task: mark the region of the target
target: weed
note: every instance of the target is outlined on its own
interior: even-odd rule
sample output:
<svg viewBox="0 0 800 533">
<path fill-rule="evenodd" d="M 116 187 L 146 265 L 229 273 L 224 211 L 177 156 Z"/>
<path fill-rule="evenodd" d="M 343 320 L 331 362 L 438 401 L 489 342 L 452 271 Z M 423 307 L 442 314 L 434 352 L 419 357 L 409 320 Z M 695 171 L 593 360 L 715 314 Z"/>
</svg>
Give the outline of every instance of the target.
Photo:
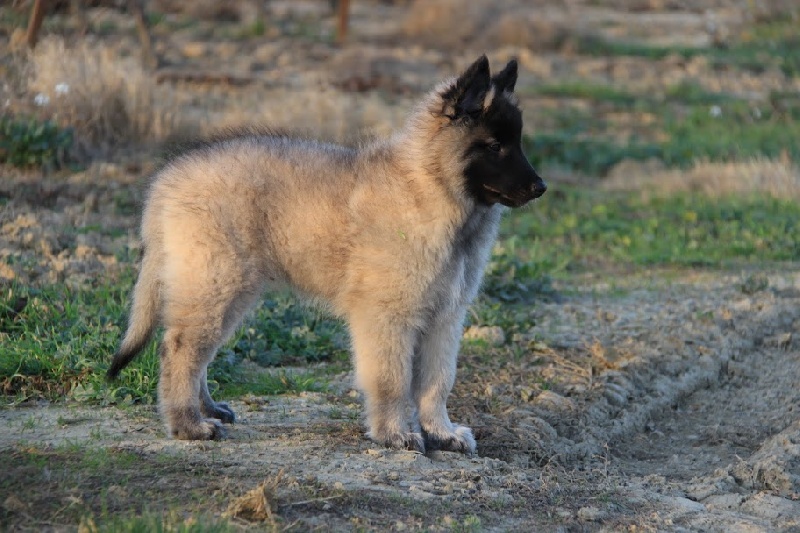
<svg viewBox="0 0 800 533">
<path fill-rule="evenodd" d="M 47 168 L 60 166 L 64 163 L 67 152 L 71 146 L 73 133 L 70 128 L 61 129 L 54 123 L 50 121 L 41 122 L 33 118 L 23 119 L 4 114 L 0 119 L 0 163 L 7 163 L 19 167 L 29 167 L 38 166 Z"/>
<path fill-rule="evenodd" d="M 303 307 L 296 299 L 286 294 L 278 294 L 269 296 L 256 311 L 254 316 L 246 327 L 242 328 L 222 351 L 263 365 L 290 364 L 294 362 L 321 361 L 346 356 L 347 350 L 347 335 L 341 322 L 326 316 L 318 310 Z"/>
<path fill-rule="evenodd" d="M 560 270 L 563 266 L 541 254 L 540 243 L 536 240 L 530 241 L 524 240 L 525 236 L 513 235 L 498 242 L 493 251 L 493 255 L 486 269 L 486 279 L 483 287 L 485 295 L 506 302 L 518 302 L 529 301 L 535 297 L 552 296 L 554 292 L 550 282 L 550 275 Z"/>
<path fill-rule="evenodd" d="M 733 96 L 708 91 L 696 82 L 688 80 L 684 80 L 679 83 L 668 86 L 664 94 L 667 100 L 683 104 L 716 104 L 726 102 L 733 100 Z"/>
<path fill-rule="evenodd" d="M 769 280 L 767 276 L 761 273 L 755 273 L 747 276 L 743 279 L 740 285 L 740 289 L 742 293 L 750 295 L 766 290 L 769 286 Z"/>
</svg>

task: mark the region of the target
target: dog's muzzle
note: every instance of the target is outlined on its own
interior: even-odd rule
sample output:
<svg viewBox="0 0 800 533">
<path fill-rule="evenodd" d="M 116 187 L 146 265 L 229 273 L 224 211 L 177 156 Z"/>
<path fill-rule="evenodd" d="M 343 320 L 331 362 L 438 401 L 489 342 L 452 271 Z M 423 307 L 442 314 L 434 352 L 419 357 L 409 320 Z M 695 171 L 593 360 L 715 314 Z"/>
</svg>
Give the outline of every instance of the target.
<svg viewBox="0 0 800 533">
<path fill-rule="evenodd" d="M 531 189 L 532 198 L 536 199 L 542 196 L 547 190 L 547 184 L 543 180 L 534 184 Z"/>
</svg>

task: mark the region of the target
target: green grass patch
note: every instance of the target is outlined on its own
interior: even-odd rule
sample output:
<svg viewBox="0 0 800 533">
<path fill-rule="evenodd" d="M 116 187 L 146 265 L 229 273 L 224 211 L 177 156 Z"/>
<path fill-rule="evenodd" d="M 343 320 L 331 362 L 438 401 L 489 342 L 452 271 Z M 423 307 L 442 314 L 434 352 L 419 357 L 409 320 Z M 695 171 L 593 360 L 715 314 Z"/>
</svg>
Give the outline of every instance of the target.
<svg viewBox="0 0 800 533">
<path fill-rule="evenodd" d="M 778 157 L 785 153 L 794 159 L 800 159 L 800 144 L 793 140 L 800 138 L 800 100 L 776 93 L 773 104 L 756 105 L 714 93 L 707 93 L 689 83 L 672 88 L 672 97 L 690 99 L 692 104 L 654 104 L 649 108 L 660 116 L 656 129 L 666 134 L 667 140 L 660 142 L 644 142 L 631 138 L 627 143 L 612 139 L 612 125 L 573 110 L 562 111 L 549 118 L 553 131 L 523 137 L 523 146 L 533 165 L 539 168 L 556 166 L 590 175 L 604 175 L 615 165 L 625 159 L 638 160 L 658 158 L 668 166 L 687 167 L 699 158 L 714 161 L 745 160 L 755 157 Z"/>
<path fill-rule="evenodd" d="M 590 99 L 597 101 L 604 101 L 613 103 L 617 105 L 633 105 L 640 97 L 631 93 L 614 87 L 609 85 L 597 84 L 578 80 L 576 81 L 541 85 L 534 88 L 535 93 L 544 96 Z"/>
<path fill-rule="evenodd" d="M 624 159 L 644 160 L 652 157 L 663 158 L 664 148 L 657 144 L 632 142 L 626 145 L 603 137 L 593 138 L 578 137 L 570 131 L 562 132 L 546 133 L 523 137 L 523 146 L 532 164 L 538 168 L 557 166 L 582 172 L 589 175 L 604 175 L 615 165 Z"/>
<path fill-rule="evenodd" d="M 83 518 L 78 529 L 89 533 L 97 533 L 107 531 L 122 533 L 232 533 L 241 531 L 240 527 L 235 526 L 227 520 L 212 516 L 198 515 L 187 518 L 178 512 L 166 513 L 160 513 L 146 512 L 141 515 L 126 516 L 112 515 L 102 512 L 96 515 L 90 515 Z"/>
<path fill-rule="evenodd" d="M 676 55 L 687 58 L 706 53 L 707 49 L 699 47 L 683 46 L 659 46 L 635 42 L 610 40 L 598 35 L 587 35 L 578 39 L 576 51 L 581 54 L 596 57 L 621 56 L 639 57 L 654 60 L 662 59 L 670 55 Z"/>
<path fill-rule="evenodd" d="M 129 401 L 150 401 L 154 396 L 157 361 L 154 345 L 145 350 L 122 379 L 110 385 L 105 384 L 103 374 L 122 334 L 128 291 L 134 282 L 130 274 L 121 282 L 78 291 L 62 285 L 39 288 L 29 287 L 14 283 L 0 289 L 0 342 L 5 353 L 0 360 L 0 382 L 7 402 L 19 402 L 34 398 L 58 399 L 66 397 L 110 403 Z"/>
<path fill-rule="evenodd" d="M 742 160 L 757 156 L 778 157 L 784 152 L 796 159 L 800 156 L 800 144 L 793 140 L 800 138 L 800 121 L 765 105 L 764 110 L 755 108 L 749 103 L 738 101 L 720 105 L 713 110 L 706 106 L 693 106 L 684 116 L 672 115 L 665 118 L 665 128 L 671 139 L 660 147 L 662 160 L 669 165 L 684 166 L 698 158 L 714 160 Z"/>
<path fill-rule="evenodd" d="M 707 56 L 713 65 L 719 67 L 733 67 L 758 73 L 770 67 L 777 67 L 788 76 L 800 76 L 800 34 L 797 30 L 797 21 L 787 18 L 754 25 L 726 46 L 703 47 L 681 46 L 660 46 L 643 43 L 608 40 L 596 35 L 589 35 L 577 40 L 577 53 L 596 57 L 607 56 L 627 56 L 658 60 L 673 55 L 689 58 L 700 56 Z"/>
<path fill-rule="evenodd" d="M 142 455 L 112 448 L 88 447 L 84 441 L 55 446 L 22 444 L 0 451 L 0 458 L 7 467 L 0 481 L 0 493 L 14 496 L 0 510 L 0 529 L 38 529 L 51 527 L 54 522 L 64 527 L 80 525 L 79 531 L 170 532 L 222 532 L 234 530 L 228 521 L 213 516 L 214 511 L 224 507 L 224 489 L 216 483 L 212 465 L 176 461 L 174 456 Z M 152 483 L 156 478 L 165 485 Z M 164 491 L 164 485 L 175 490 Z"/>
<path fill-rule="evenodd" d="M 765 261 L 792 261 L 800 259 L 800 203 L 756 196 L 744 197 L 710 198 L 702 195 L 685 194 L 664 198 L 643 199 L 640 195 L 629 193 L 604 193 L 596 191 L 564 189 L 555 194 L 552 190 L 531 208 L 512 212 L 505 221 L 502 234 L 505 240 L 517 239 L 529 245 L 520 248 L 520 260 L 560 265 L 560 273 L 586 270 L 605 265 L 627 266 L 648 265 L 724 267 L 732 265 Z"/>
<path fill-rule="evenodd" d="M 665 94 L 665 100 L 686 105 L 707 105 L 724 103 L 734 100 L 732 96 L 727 94 L 708 91 L 702 87 L 699 83 L 689 80 L 685 80 L 667 87 Z"/>
<path fill-rule="evenodd" d="M 129 293 L 133 285 L 133 273 L 118 282 L 80 290 L 58 285 L 36 288 L 13 283 L 0 289 L 0 344 L 4 353 L 0 360 L 0 389 L 4 403 L 20 403 L 30 399 L 43 398 L 54 400 L 64 399 L 103 404 L 151 403 L 155 401 L 158 368 L 157 343 L 153 342 L 122 373 L 119 379 L 109 384 L 104 375 L 124 331 Z M 225 397 L 247 393 L 258 394 L 281 394 L 321 388 L 319 377 L 312 375 L 258 373 L 256 377 L 242 373 L 236 363 L 245 358 L 263 366 L 300 365 L 311 361 L 347 361 L 347 337 L 342 324 L 304 307 L 284 295 L 266 300 L 256 313 L 223 349 L 209 369 L 209 381 Z"/>
</svg>

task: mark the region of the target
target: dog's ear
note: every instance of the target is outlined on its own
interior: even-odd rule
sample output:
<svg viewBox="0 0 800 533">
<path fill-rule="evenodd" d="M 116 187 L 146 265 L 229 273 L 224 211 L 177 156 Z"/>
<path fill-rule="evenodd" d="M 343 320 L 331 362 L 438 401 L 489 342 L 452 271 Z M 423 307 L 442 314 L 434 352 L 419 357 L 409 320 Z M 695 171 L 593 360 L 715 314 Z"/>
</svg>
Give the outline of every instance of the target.
<svg viewBox="0 0 800 533">
<path fill-rule="evenodd" d="M 518 76 L 518 63 L 516 59 L 512 59 L 501 72 L 492 77 L 492 83 L 500 93 L 505 92 L 513 92 Z"/>
<path fill-rule="evenodd" d="M 468 117 L 475 118 L 483 111 L 483 102 L 490 87 L 491 83 L 488 58 L 483 55 L 465 70 L 452 86 L 445 91 L 442 95 L 444 103 L 443 114 L 452 119 L 458 119 Z"/>
</svg>

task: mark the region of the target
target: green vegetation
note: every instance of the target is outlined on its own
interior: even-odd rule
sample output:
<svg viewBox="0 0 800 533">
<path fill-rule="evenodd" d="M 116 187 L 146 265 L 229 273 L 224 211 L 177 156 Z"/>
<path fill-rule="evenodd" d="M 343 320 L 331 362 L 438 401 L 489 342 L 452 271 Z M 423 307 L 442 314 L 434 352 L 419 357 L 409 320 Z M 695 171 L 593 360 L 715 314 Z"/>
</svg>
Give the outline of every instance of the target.
<svg viewBox="0 0 800 533">
<path fill-rule="evenodd" d="M 26 119 L 16 118 L 9 115 L 2 115 L 0 119 L 0 163 L 7 163 L 19 167 L 55 167 L 61 165 L 64 161 L 66 152 L 72 144 L 72 131 L 68 129 L 62 129 L 50 121 L 41 122 L 33 118 Z"/>
<path fill-rule="evenodd" d="M 643 160 L 656 157 L 669 166 L 686 167 L 697 159 L 722 160 L 744 160 L 757 156 L 777 157 L 785 153 L 796 159 L 800 158 L 800 144 L 793 140 L 800 138 L 800 97 L 775 92 L 769 100 L 759 105 L 723 94 L 710 93 L 690 82 L 669 87 L 664 98 L 656 100 L 643 97 L 637 101 L 635 113 L 640 109 L 659 117 L 655 131 L 668 139 L 659 142 L 640 140 L 643 127 L 636 124 L 630 131 L 627 142 L 619 141 L 619 125 L 573 109 L 560 110 L 549 115 L 550 130 L 524 138 L 525 148 L 535 166 L 555 165 L 593 175 L 602 175 L 623 159 Z M 603 94 L 588 90 L 568 91 L 563 95 L 582 94 L 589 98 L 603 98 Z"/>
<path fill-rule="evenodd" d="M 590 35 L 578 40 L 577 51 L 582 54 L 594 56 L 626 56 L 639 57 L 652 60 L 659 60 L 672 55 L 679 56 L 687 59 L 698 56 L 708 57 L 713 65 L 731 66 L 759 73 L 770 67 L 777 67 L 790 77 L 800 75 L 800 34 L 797 30 L 797 21 L 788 17 L 755 25 L 731 43 L 710 48 L 679 46 L 658 46 L 629 42 L 611 41 L 595 35 Z"/>
<path fill-rule="evenodd" d="M 120 381 L 107 386 L 103 374 L 120 338 L 126 309 L 127 292 L 132 284 L 132 276 L 116 285 L 102 285 L 92 289 L 76 291 L 65 286 L 51 286 L 40 289 L 13 284 L 0 292 L 0 336 L 5 352 L 0 361 L 0 381 L 9 401 L 18 402 L 32 398 L 43 397 L 53 399 L 67 397 L 104 403 L 122 403 L 136 401 L 151 401 L 155 392 L 158 364 L 155 348 L 151 345 L 133 364 Z"/>
<path fill-rule="evenodd" d="M 800 98 L 795 92 L 774 92 L 766 97 L 755 98 L 751 93 L 728 94 L 709 90 L 696 79 L 689 77 L 667 87 L 659 93 L 648 93 L 580 79 L 535 87 L 533 93 L 567 100 L 556 108 L 537 110 L 537 133 L 525 140 L 527 150 L 537 165 L 552 165 L 591 175 L 603 175 L 623 159 L 642 160 L 656 157 L 668 166 L 686 167 L 699 158 L 715 161 L 744 160 L 757 156 L 776 157 L 786 154 L 795 160 L 800 159 L 800 144 L 794 141 L 800 137 Z M 705 57 L 708 70 L 740 70 L 759 73 L 769 68 L 778 68 L 788 77 L 800 77 L 800 33 L 795 20 L 779 19 L 769 22 L 756 24 L 724 46 L 704 47 L 656 46 L 605 40 L 594 35 L 578 40 L 577 52 L 594 56 L 632 56 L 656 61 L 673 55 L 686 59 Z M 574 99 L 589 101 L 590 107 L 575 104 Z M 628 117 L 621 124 L 618 117 Z"/>
<path fill-rule="evenodd" d="M 712 198 L 702 195 L 682 194 L 664 198 L 642 199 L 641 195 L 630 193 L 607 193 L 565 189 L 561 195 L 553 195 L 526 210 L 511 213 L 504 227 L 505 243 L 517 239 L 532 242 L 532 246 L 520 247 L 520 262 L 525 263 L 559 265 L 551 274 L 585 270 L 599 265 L 629 267 L 637 265 L 693 266 L 723 267 L 749 262 L 800 260 L 800 204 L 789 200 L 779 200 L 757 196 Z"/>
<path fill-rule="evenodd" d="M 619 89 L 609 85 L 588 83 L 577 79 L 576 81 L 553 84 L 546 84 L 535 87 L 534 92 L 539 95 L 546 96 L 590 99 L 592 100 L 609 102 L 621 105 L 633 105 L 637 100 L 637 96 L 627 91 Z"/>
<path fill-rule="evenodd" d="M 39 397 L 55 400 L 62 398 L 104 404 L 154 403 L 158 369 L 156 342 L 152 343 L 122 374 L 119 380 L 108 384 L 103 375 L 123 333 L 128 295 L 134 281 L 131 273 L 116 284 L 102 284 L 90 290 L 74 290 L 60 284 L 39 289 L 13 284 L 0 291 L 0 339 L 4 352 L 0 360 L 0 383 L 7 402 L 16 403 Z M 305 362 L 346 358 L 346 337 L 340 324 L 301 307 L 286 297 L 267 300 L 254 317 L 223 349 L 209 370 L 209 380 L 223 398 L 245 394 L 277 394 L 321 388 L 319 377 L 288 372 L 247 374 L 236 364 L 244 358 L 263 365 L 301 364 Z"/>
<path fill-rule="evenodd" d="M 88 532 L 110 531 L 131 532 L 218 533 L 237 530 L 225 520 L 209 515 L 206 506 L 195 503 L 191 519 L 185 515 L 186 498 L 194 502 L 202 493 L 206 503 L 205 482 L 195 487 L 187 486 L 175 491 L 164 491 L 162 487 L 152 484 L 153 478 L 179 484 L 186 474 L 200 477 L 209 473 L 208 468 L 198 465 L 188 467 L 167 456 L 143 456 L 123 450 L 87 447 L 85 442 L 71 442 L 61 445 L 44 447 L 32 445 L 18 446 L 3 452 L 7 467 L 0 482 L 0 493 L 13 496 L 0 511 L 0 526 L 11 508 L 28 506 L 45 515 L 59 515 L 61 520 L 81 525 L 78 530 Z M 31 483 L 31 476 L 44 477 L 40 483 Z"/>
</svg>

